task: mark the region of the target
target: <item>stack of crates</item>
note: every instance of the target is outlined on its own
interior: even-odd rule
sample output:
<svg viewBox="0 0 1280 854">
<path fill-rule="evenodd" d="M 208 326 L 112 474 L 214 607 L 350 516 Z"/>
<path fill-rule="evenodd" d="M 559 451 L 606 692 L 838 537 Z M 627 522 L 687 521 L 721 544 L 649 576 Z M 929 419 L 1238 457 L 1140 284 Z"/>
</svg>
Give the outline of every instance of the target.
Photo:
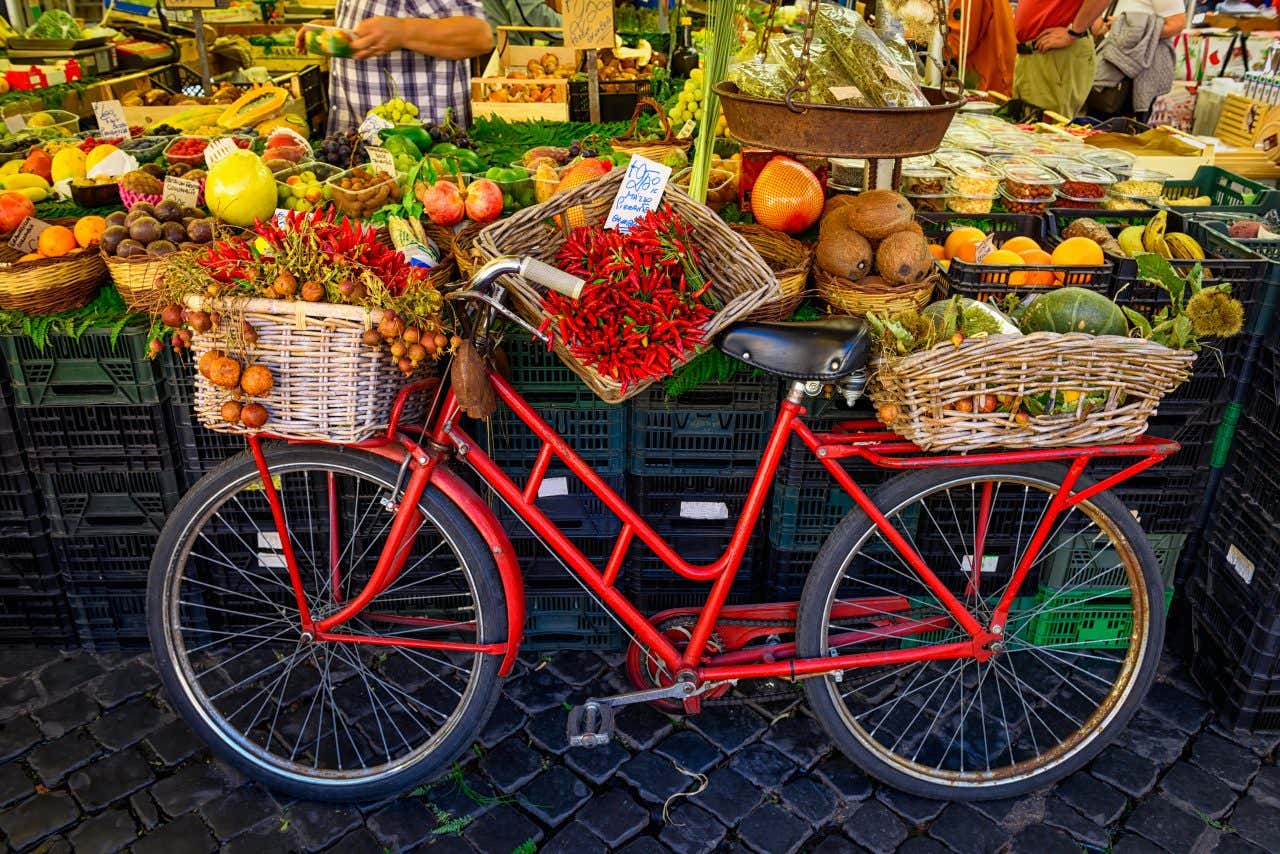
<svg viewBox="0 0 1280 854">
<path fill-rule="evenodd" d="M 195 416 L 193 408 L 195 370 L 190 352 L 186 350 L 176 353 L 168 348 L 158 360 L 161 365 L 167 397 L 167 410 L 182 472 L 184 489 L 189 489 L 201 478 L 228 458 L 245 450 L 247 445 L 242 435 L 228 432 L 217 432 L 205 428 Z"/>
<path fill-rule="evenodd" d="M 661 384 L 656 384 L 630 400 L 628 469 L 634 508 L 683 559 L 696 566 L 714 563 L 725 551 L 740 516 L 778 409 L 779 386 L 775 378 L 744 370 L 729 381 L 705 385 L 669 400 Z M 711 582 L 693 582 L 676 574 L 644 544 L 634 541 L 623 573 L 626 593 L 641 611 L 650 614 L 676 607 L 695 607 L 706 601 Z M 731 604 L 758 601 L 764 577 L 763 519 L 757 523 L 727 600 Z"/>
<path fill-rule="evenodd" d="M 1280 730 L 1280 512 L 1280 360 L 1280 346 L 1273 337 L 1262 348 L 1232 447 L 1232 453 L 1207 526 L 1204 547 L 1199 554 L 1186 591 L 1194 622 L 1191 634 L 1195 648 L 1189 662 L 1192 674 L 1215 702 L 1224 724 L 1250 730 Z"/>
<path fill-rule="evenodd" d="M 534 342 L 528 335 L 518 331 L 507 335 L 502 344 L 513 384 L 538 413 L 622 499 L 628 498 L 625 468 L 627 445 L 625 407 L 603 403 L 543 345 Z M 569 647 L 611 651 L 623 649 L 625 638 L 613 620 L 496 493 L 481 486 L 481 491 L 510 537 L 524 578 L 526 598 L 525 650 L 537 652 Z M 562 530 L 589 561 L 602 570 L 621 528 L 621 521 L 562 463 L 554 459 L 540 485 L 537 506 Z M 473 435 L 481 446 L 520 487 L 524 485 L 543 444 L 508 408 L 502 405 L 486 423 L 475 425 Z"/>
<path fill-rule="evenodd" d="M 21 451 L 13 397 L 6 384 L 0 384 L 0 641 L 68 646 L 76 644 L 76 634 L 53 557 L 41 499 Z"/>
<path fill-rule="evenodd" d="M 146 644 L 145 593 L 147 572 L 158 535 L 181 492 L 177 460 L 164 412 L 165 389 L 157 362 L 147 358 L 147 329 L 130 327 L 118 332 L 102 328 L 89 329 L 77 338 L 53 334 L 42 349 L 25 335 L 0 336 L 0 343 L 13 387 L 18 438 L 51 534 L 53 565 L 57 565 L 79 643 L 99 651 L 135 647 Z"/>
</svg>

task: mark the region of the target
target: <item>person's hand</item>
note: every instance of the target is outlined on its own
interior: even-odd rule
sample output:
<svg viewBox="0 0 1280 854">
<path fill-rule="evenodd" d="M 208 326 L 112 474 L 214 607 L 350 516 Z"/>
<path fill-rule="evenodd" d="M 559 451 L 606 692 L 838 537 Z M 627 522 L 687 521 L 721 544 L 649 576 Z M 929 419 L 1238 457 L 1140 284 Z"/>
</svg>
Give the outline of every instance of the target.
<svg viewBox="0 0 1280 854">
<path fill-rule="evenodd" d="M 299 53 L 306 53 L 307 31 L 304 26 L 298 29 L 295 39 L 295 50 Z M 312 21 L 307 22 L 307 24 L 321 26 L 335 26 L 335 21 L 331 19 L 317 19 Z"/>
<path fill-rule="evenodd" d="M 1090 29 L 1092 35 L 1096 38 L 1104 37 L 1111 30 L 1113 23 L 1113 17 L 1104 17 L 1097 20 Z"/>
<path fill-rule="evenodd" d="M 1075 39 L 1070 35 L 1066 27 L 1055 27 L 1043 31 L 1037 38 L 1035 44 L 1037 51 L 1042 53 L 1067 47 L 1074 43 Z"/>
<path fill-rule="evenodd" d="M 359 60 L 378 57 L 402 48 L 401 35 L 405 23 L 402 19 L 386 16 L 379 16 L 364 19 L 356 26 L 351 46 L 355 53 L 353 58 Z"/>
</svg>

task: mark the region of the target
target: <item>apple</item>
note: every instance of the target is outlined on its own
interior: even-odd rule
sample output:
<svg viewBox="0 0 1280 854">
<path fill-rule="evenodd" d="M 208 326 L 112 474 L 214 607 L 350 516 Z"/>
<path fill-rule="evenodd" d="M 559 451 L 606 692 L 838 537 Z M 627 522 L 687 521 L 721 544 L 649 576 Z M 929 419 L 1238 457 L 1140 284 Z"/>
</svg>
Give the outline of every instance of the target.
<svg viewBox="0 0 1280 854">
<path fill-rule="evenodd" d="M 418 195 L 427 216 L 435 224 L 446 227 L 450 227 L 460 222 L 466 214 L 466 207 L 459 189 L 455 184 L 444 180 L 437 180 L 434 185 L 428 187 L 421 183 L 418 188 Z"/>
<path fill-rule="evenodd" d="M 472 220 L 478 223 L 487 223 L 492 222 L 500 216 L 503 208 L 503 196 L 501 188 L 494 181 L 487 179 L 479 179 L 472 182 L 469 186 L 466 193 L 465 206 L 466 215 Z"/>
<path fill-rule="evenodd" d="M 275 159 L 279 159 L 297 163 L 301 162 L 306 155 L 305 149 L 295 146 L 287 147 L 267 147 L 261 156 L 262 161 L 269 161 Z"/>
</svg>

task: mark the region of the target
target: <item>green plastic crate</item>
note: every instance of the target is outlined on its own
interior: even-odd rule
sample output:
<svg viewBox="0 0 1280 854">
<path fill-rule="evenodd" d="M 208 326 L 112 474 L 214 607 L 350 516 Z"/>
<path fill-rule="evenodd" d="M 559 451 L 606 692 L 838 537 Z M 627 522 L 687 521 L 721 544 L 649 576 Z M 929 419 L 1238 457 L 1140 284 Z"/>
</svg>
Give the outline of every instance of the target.
<svg viewBox="0 0 1280 854">
<path fill-rule="evenodd" d="M 568 648 L 593 650 L 599 652 L 617 652 L 626 648 L 627 639 L 621 629 L 592 596 L 578 588 L 560 591 L 528 592 L 526 596 L 526 616 L 524 636 L 521 646 L 521 652 L 550 652 Z"/>
<path fill-rule="evenodd" d="M 147 329 L 133 326 L 121 331 L 113 345 L 111 329 L 94 327 L 75 339 L 62 335 L 52 335 L 41 350 L 30 337 L 18 334 L 0 335 L 0 349 L 7 363 L 17 406 L 81 406 L 154 404 L 164 401 L 166 393 L 158 360 L 147 359 Z"/>
<path fill-rule="evenodd" d="M 1035 617 L 1030 627 L 1029 642 L 1037 646 L 1068 646 L 1074 650 L 1093 649 L 1122 649 L 1127 647 L 1132 626 L 1130 595 L 1126 588 L 1083 588 L 1064 593 L 1053 589 L 1042 588 L 1036 599 L 1037 607 L 1049 604 L 1049 608 Z M 1166 612 L 1173 598 L 1173 587 L 1165 589 L 1164 605 Z"/>
<path fill-rule="evenodd" d="M 1258 204 L 1258 200 L 1271 189 L 1262 183 L 1243 177 L 1217 166 L 1208 165 L 1198 167 L 1192 179 L 1170 180 L 1165 183 L 1162 198 L 1166 200 L 1209 196 L 1213 206 L 1237 206 Z M 1194 212 L 1197 208 L 1173 205 L 1175 209 L 1188 213 Z"/>
<path fill-rule="evenodd" d="M 1114 549 L 1107 547 L 1099 557 L 1096 547 L 1092 545 L 1087 534 L 1061 534 L 1052 546 L 1046 547 L 1045 552 L 1053 554 L 1050 565 L 1042 571 L 1041 585 L 1052 590 L 1080 584 L 1086 575 L 1091 588 L 1117 587 L 1125 584 L 1125 572 Z M 1175 571 L 1187 534 L 1148 534 L 1148 538 L 1161 565 L 1161 578 L 1166 587 L 1172 585 Z"/>
<path fill-rule="evenodd" d="M 901 648 L 912 648 L 942 643 L 949 634 L 952 638 L 951 642 L 956 642 L 958 633 L 963 631 L 957 626 L 950 629 L 924 633 L 919 635 L 904 637 L 901 642 Z M 1009 610 L 1009 622 L 1022 624 L 1018 614 L 1035 607 L 1037 596 L 1020 596 L 1014 598 Z M 1017 635 L 1022 638 L 1029 638 L 1034 625 L 1034 620 L 1024 626 L 1020 626 Z M 989 608 L 993 609 L 998 602 L 998 597 L 993 595 L 984 599 Z M 942 606 L 935 601 L 936 607 L 941 608 Z"/>
</svg>

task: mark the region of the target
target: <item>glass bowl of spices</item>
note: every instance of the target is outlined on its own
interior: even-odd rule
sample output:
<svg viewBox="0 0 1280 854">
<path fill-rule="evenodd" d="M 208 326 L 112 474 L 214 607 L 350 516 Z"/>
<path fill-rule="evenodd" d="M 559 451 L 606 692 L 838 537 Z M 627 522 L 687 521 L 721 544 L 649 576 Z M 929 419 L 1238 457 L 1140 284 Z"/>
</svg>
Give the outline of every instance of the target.
<svg viewBox="0 0 1280 854">
<path fill-rule="evenodd" d="M 901 174 L 900 190 L 918 211 L 945 212 L 948 195 L 948 182 L 952 174 L 949 170 L 931 166 L 903 167 Z"/>
</svg>

